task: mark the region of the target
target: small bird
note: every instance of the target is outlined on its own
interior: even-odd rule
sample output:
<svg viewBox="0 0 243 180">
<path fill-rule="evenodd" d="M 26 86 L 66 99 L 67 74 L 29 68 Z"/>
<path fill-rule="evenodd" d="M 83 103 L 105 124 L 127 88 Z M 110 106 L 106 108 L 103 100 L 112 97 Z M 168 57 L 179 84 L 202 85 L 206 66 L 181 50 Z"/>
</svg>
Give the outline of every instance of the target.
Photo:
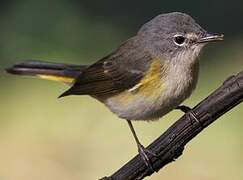
<svg viewBox="0 0 243 180">
<path fill-rule="evenodd" d="M 169 112 L 174 109 L 179 109 L 185 112 L 191 111 L 189 107 L 180 104 L 189 97 L 195 88 L 198 80 L 199 64 L 198 57 L 203 47 L 209 42 L 211 42 L 223 40 L 223 35 L 209 33 L 196 23 L 194 19 L 186 14 L 177 12 L 159 15 L 142 26 L 135 36 L 132 37 L 119 46 L 115 51 L 91 65 L 75 65 L 51 63 L 41 61 L 31 60 L 16 64 L 6 70 L 11 74 L 35 76 L 44 79 L 53 80 L 63 82 L 71 86 L 67 91 L 60 95 L 60 97 L 71 95 L 89 95 L 103 103 L 115 114 L 119 117 L 127 121 L 137 144 L 138 151 L 147 166 L 153 170 L 148 154 L 156 156 L 156 154 L 146 149 L 140 142 L 131 123 L 132 120 L 141 120 L 150 121 L 157 120 Z"/>
</svg>

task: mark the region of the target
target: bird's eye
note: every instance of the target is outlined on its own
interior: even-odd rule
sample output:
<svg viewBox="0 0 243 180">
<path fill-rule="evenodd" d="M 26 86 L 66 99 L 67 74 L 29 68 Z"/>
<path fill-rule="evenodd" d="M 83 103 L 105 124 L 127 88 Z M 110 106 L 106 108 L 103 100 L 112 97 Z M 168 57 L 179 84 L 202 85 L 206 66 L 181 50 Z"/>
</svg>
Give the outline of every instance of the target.
<svg viewBox="0 0 243 180">
<path fill-rule="evenodd" d="M 174 43 L 179 46 L 183 46 L 185 43 L 186 38 L 184 36 L 180 35 L 175 35 L 174 38 Z"/>
</svg>

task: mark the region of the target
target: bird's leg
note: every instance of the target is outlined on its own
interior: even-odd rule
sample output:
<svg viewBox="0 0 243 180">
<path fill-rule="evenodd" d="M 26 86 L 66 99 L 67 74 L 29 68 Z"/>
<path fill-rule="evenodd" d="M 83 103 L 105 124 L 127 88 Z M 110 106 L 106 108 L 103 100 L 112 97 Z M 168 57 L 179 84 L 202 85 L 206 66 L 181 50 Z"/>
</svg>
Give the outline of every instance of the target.
<svg viewBox="0 0 243 180">
<path fill-rule="evenodd" d="M 192 109 L 190 107 L 183 105 L 179 105 L 181 106 L 176 107 L 176 109 L 180 110 L 186 114 L 187 113 L 188 113 L 192 116 L 195 121 L 196 119 L 196 122 L 200 123 L 200 122 L 193 111 L 192 113 Z"/>
<path fill-rule="evenodd" d="M 180 110 L 185 113 L 189 112 L 190 110 L 191 112 L 191 108 L 187 106 L 183 105 L 179 106 L 175 109 L 177 109 Z"/>
<path fill-rule="evenodd" d="M 159 158 L 157 157 L 159 156 L 145 148 L 140 142 L 137 136 L 134 128 L 132 124 L 131 120 L 127 120 L 130 130 L 131 130 L 137 145 L 138 149 L 138 151 L 139 153 L 146 165 L 148 167 L 154 172 L 155 172 L 155 171 L 149 158 L 147 154 L 149 154 L 157 158 Z"/>
</svg>

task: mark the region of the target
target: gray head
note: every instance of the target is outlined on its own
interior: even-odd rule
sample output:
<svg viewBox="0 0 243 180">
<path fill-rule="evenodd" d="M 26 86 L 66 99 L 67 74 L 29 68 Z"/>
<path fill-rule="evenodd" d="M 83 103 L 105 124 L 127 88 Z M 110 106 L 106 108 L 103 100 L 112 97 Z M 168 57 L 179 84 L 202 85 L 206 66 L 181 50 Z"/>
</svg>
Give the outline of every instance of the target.
<svg viewBox="0 0 243 180">
<path fill-rule="evenodd" d="M 193 61 L 194 61 L 200 52 L 203 46 L 208 42 L 223 40 L 223 35 L 218 35 L 209 33 L 205 30 L 198 24 L 197 24 L 193 18 L 186 14 L 177 12 L 172 12 L 174 13 L 162 14 L 156 17 L 141 27 L 141 28 L 138 32 L 138 36 L 146 42 L 145 43 L 152 52 L 158 56 L 163 56 L 170 57 L 166 59 L 177 59 L 177 61 L 181 59 L 185 60 L 189 58 L 184 56 L 191 56 Z M 175 57 L 182 57 L 180 58 L 173 58 Z"/>
</svg>

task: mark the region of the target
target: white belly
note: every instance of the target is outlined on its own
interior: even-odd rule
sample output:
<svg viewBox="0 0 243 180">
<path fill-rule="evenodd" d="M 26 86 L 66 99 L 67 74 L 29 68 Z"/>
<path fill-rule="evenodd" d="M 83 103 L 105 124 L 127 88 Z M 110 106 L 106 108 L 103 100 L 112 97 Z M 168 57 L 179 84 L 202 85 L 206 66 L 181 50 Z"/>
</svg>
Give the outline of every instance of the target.
<svg viewBox="0 0 243 180">
<path fill-rule="evenodd" d="M 163 81 L 164 87 L 159 94 L 159 96 L 152 100 L 139 94 L 129 94 L 132 92 L 127 91 L 117 96 L 106 99 L 104 102 L 111 111 L 116 114 L 121 118 L 131 120 L 155 120 L 161 117 L 182 103 L 185 99 L 189 97 L 196 86 L 198 75 L 199 67 L 197 62 L 192 68 L 184 69 L 180 67 L 171 69 L 168 73 L 166 78 Z M 151 96 L 153 96 L 153 92 L 151 92 Z M 158 94 L 158 92 L 155 93 Z"/>
</svg>

